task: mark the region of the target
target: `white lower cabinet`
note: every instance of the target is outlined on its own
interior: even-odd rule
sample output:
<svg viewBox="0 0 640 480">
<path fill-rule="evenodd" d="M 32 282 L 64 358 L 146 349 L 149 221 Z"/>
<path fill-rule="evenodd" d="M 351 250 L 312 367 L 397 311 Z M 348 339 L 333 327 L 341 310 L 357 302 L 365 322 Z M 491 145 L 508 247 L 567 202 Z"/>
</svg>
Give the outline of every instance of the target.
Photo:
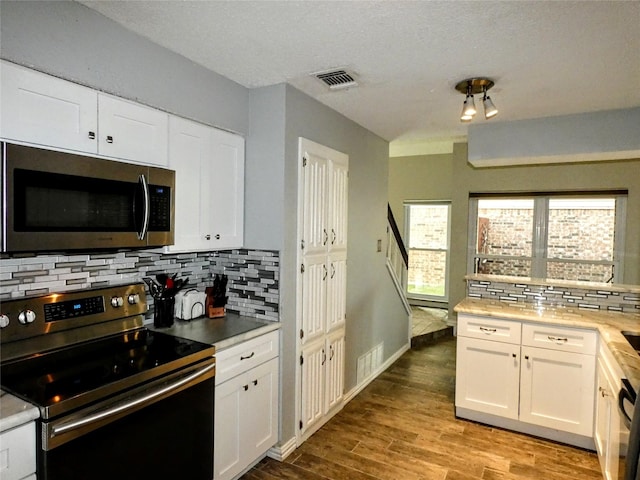
<svg viewBox="0 0 640 480">
<path fill-rule="evenodd" d="M 533 324 L 460 314 L 458 320 L 456 383 L 456 411 L 458 415 L 489 423 L 503 418 L 512 422 L 500 425 L 527 430 L 527 425 L 534 427 L 528 430 L 534 434 L 581 444 L 593 435 L 595 363 L 597 332 L 546 324 Z M 566 432 L 582 440 L 554 438 L 554 431 Z"/>
<path fill-rule="evenodd" d="M 617 363 L 604 343 L 600 341 L 597 363 L 597 382 L 594 438 L 604 480 L 621 480 L 624 474 L 619 470 L 623 466 L 619 460 L 621 451 L 628 445 L 621 445 L 621 432 L 627 429 L 621 430 L 621 416 L 618 410 L 617 397 L 621 387 L 621 380 L 624 376 Z"/>
<path fill-rule="evenodd" d="M 469 338 L 458 336 L 457 343 L 456 392 L 456 406 L 467 408 L 513 419 L 518 419 L 519 389 L 519 345 Z"/>
<path fill-rule="evenodd" d="M 5 431 L 0 434 L 0 477 L 4 480 L 35 480 L 36 460 L 35 422 L 30 423 Z"/>
<path fill-rule="evenodd" d="M 278 376 L 279 368 L 278 347 L 278 332 L 273 332 L 222 351 L 217 356 L 217 368 L 223 372 L 219 383 L 216 375 L 214 446 L 214 480 L 227 480 L 236 478 L 265 455 L 268 450 L 278 441 Z M 230 378 L 224 372 L 229 372 Z"/>
<path fill-rule="evenodd" d="M 301 381 L 302 392 L 301 397 L 301 416 L 299 428 L 306 433 L 313 432 L 341 407 L 344 394 L 344 355 L 345 335 L 344 328 L 328 334 L 325 338 L 307 345 L 303 348 L 300 361 L 302 370 Z"/>
</svg>

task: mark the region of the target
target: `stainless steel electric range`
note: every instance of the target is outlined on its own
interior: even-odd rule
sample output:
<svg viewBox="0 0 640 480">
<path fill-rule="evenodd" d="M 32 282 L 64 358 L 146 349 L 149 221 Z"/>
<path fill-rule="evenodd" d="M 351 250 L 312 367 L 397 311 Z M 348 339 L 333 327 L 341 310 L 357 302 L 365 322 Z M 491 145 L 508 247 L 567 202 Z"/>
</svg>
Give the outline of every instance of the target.
<svg viewBox="0 0 640 480">
<path fill-rule="evenodd" d="M 155 479 L 188 478 L 192 480 L 210 480 L 213 476 L 213 431 L 215 350 L 213 346 L 146 329 L 143 317 L 147 310 L 144 284 L 140 283 L 3 301 L 0 307 L 0 382 L 3 389 L 37 406 L 40 411 L 37 439 L 38 478 L 42 480 Z"/>
</svg>

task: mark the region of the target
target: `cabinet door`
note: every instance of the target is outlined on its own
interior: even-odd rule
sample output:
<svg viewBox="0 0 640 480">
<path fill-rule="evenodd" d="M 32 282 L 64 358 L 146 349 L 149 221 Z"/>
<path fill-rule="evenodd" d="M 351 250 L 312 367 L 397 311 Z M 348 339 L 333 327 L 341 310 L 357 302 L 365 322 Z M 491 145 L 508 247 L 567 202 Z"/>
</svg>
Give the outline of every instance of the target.
<svg viewBox="0 0 640 480">
<path fill-rule="evenodd" d="M 300 427 L 302 431 L 305 431 L 321 420 L 324 414 L 325 396 L 325 367 L 326 359 L 325 342 L 322 340 L 304 348 L 302 352 L 301 379 L 301 412 Z"/>
<path fill-rule="evenodd" d="M 592 437 L 593 431 L 595 366 L 595 356 L 522 346 L 520 421 L 586 436 Z"/>
<path fill-rule="evenodd" d="M 327 224 L 327 167 L 327 159 L 311 152 L 305 152 L 303 161 L 302 214 L 302 229 L 303 255 L 310 255 L 326 252 L 329 239 L 329 234 Z"/>
<path fill-rule="evenodd" d="M 0 65 L 0 138 L 88 153 L 97 153 L 97 92 L 85 87 L 3 61 Z"/>
<path fill-rule="evenodd" d="M 605 480 L 617 480 L 618 476 L 619 446 L 619 426 L 617 414 L 617 405 L 616 398 L 617 390 L 611 383 L 606 372 L 604 365 L 599 361 L 597 365 L 597 383 L 598 387 L 596 393 L 596 414 L 594 438 L 602 470 L 603 476 Z"/>
<path fill-rule="evenodd" d="M 205 237 L 210 230 L 210 225 L 208 197 L 210 188 L 210 160 L 211 156 L 210 137 L 211 128 L 206 126 L 177 117 L 171 115 L 169 127 L 169 167 L 176 171 L 175 226 L 175 244 L 166 249 L 171 252 L 206 250 L 213 248 L 210 240 Z"/>
<path fill-rule="evenodd" d="M 244 469 L 243 454 L 245 446 L 242 439 L 241 424 L 242 416 L 247 414 L 243 404 L 244 399 L 243 395 L 244 391 L 243 387 L 246 383 L 244 375 L 240 375 L 216 386 L 215 391 L 214 447 L 214 479 L 219 480 L 227 480 L 233 478 Z"/>
<path fill-rule="evenodd" d="M 330 208 L 328 213 L 329 243 L 329 251 L 342 250 L 346 250 L 347 246 L 348 188 L 348 165 L 337 160 L 331 162 L 328 190 L 328 195 Z"/>
<path fill-rule="evenodd" d="M 211 220 L 211 241 L 213 248 L 218 249 L 238 248 L 243 246 L 244 208 L 244 139 L 240 136 L 216 129 L 211 129 L 211 135 L 212 147 L 211 172 L 208 178 L 208 191 L 209 197 L 208 204 L 209 212 L 208 216 Z"/>
<path fill-rule="evenodd" d="M 325 331 L 327 303 L 327 286 L 329 273 L 326 262 L 326 256 L 320 255 L 312 256 L 306 255 L 303 264 L 304 271 L 301 275 L 302 279 L 302 312 L 301 325 L 302 331 L 300 337 L 303 344 L 310 342 L 324 335 Z"/>
<path fill-rule="evenodd" d="M 98 94 L 99 141 L 98 146 L 98 152 L 102 155 L 148 164 L 164 167 L 168 166 L 168 127 L 169 117 L 167 113 L 104 94 Z"/>
<path fill-rule="evenodd" d="M 326 316 L 327 320 L 326 329 L 329 332 L 344 325 L 346 314 L 346 266 L 347 262 L 346 257 L 346 251 L 331 253 L 329 257 L 329 261 L 327 281 L 327 297 Z"/>
<path fill-rule="evenodd" d="M 327 349 L 328 353 L 326 373 L 326 411 L 329 411 L 341 404 L 344 392 L 344 348 L 345 342 L 344 331 L 341 331 L 329 338 Z"/>
<path fill-rule="evenodd" d="M 247 462 L 252 463 L 264 455 L 278 440 L 278 406 L 279 402 L 278 383 L 278 358 L 275 358 L 249 371 L 246 375 L 248 389 L 244 392 L 247 401 L 243 417 L 245 438 L 242 444 L 247 453 Z"/>
<path fill-rule="evenodd" d="M 513 419 L 518 419 L 519 376 L 520 350 L 519 345 L 462 337 L 458 336 L 457 343 L 457 356 L 455 401 L 456 407 L 460 407 Z"/>
</svg>

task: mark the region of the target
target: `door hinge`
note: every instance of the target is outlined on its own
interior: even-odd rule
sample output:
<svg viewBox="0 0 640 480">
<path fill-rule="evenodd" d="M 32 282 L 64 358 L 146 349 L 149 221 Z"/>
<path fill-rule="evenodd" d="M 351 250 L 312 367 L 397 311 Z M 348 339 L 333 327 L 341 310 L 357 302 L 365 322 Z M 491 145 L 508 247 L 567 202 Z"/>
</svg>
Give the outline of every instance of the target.
<svg viewBox="0 0 640 480">
<path fill-rule="evenodd" d="M 305 242 L 303 238 L 301 241 L 301 250 L 304 250 L 305 246 Z"/>
<path fill-rule="evenodd" d="M 303 156 L 302 161 L 303 159 L 302 165 L 303 163 L 303 167 L 306 167 L 307 163 L 307 158 Z"/>
<path fill-rule="evenodd" d="M 302 329 L 300 329 L 300 339 L 303 339 L 304 337 L 304 330 Z"/>
<path fill-rule="evenodd" d="M 303 355 L 300 355 L 300 365 L 303 365 L 304 359 L 303 360 Z"/>
<path fill-rule="evenodd" d="M 301 419 L 299 422 L 299 429 L 302 430 L 303 428 L 303 423 Z"/>
<path fill-rule="evenodd" d="M 300 272 L 303 273 L 305 272 L 305 269 L 304 264 L 301 264 L 301 267 Z"/>
</svg>

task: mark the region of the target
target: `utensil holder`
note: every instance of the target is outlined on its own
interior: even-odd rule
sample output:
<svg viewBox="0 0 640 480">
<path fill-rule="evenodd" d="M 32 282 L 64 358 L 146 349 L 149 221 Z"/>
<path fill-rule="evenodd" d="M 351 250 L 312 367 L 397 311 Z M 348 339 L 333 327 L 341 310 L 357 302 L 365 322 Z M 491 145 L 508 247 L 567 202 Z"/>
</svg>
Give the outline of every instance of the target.
<svg viewBox="0 0 640 480">
<path fill-rule="evenodd" d="M 175 297 L 169 297 L 165 298 L 154 298 L 154 326 L 159 328 L 162 327 L 169 327 L 173 325 L 174 319 Z"/>
</svg>

